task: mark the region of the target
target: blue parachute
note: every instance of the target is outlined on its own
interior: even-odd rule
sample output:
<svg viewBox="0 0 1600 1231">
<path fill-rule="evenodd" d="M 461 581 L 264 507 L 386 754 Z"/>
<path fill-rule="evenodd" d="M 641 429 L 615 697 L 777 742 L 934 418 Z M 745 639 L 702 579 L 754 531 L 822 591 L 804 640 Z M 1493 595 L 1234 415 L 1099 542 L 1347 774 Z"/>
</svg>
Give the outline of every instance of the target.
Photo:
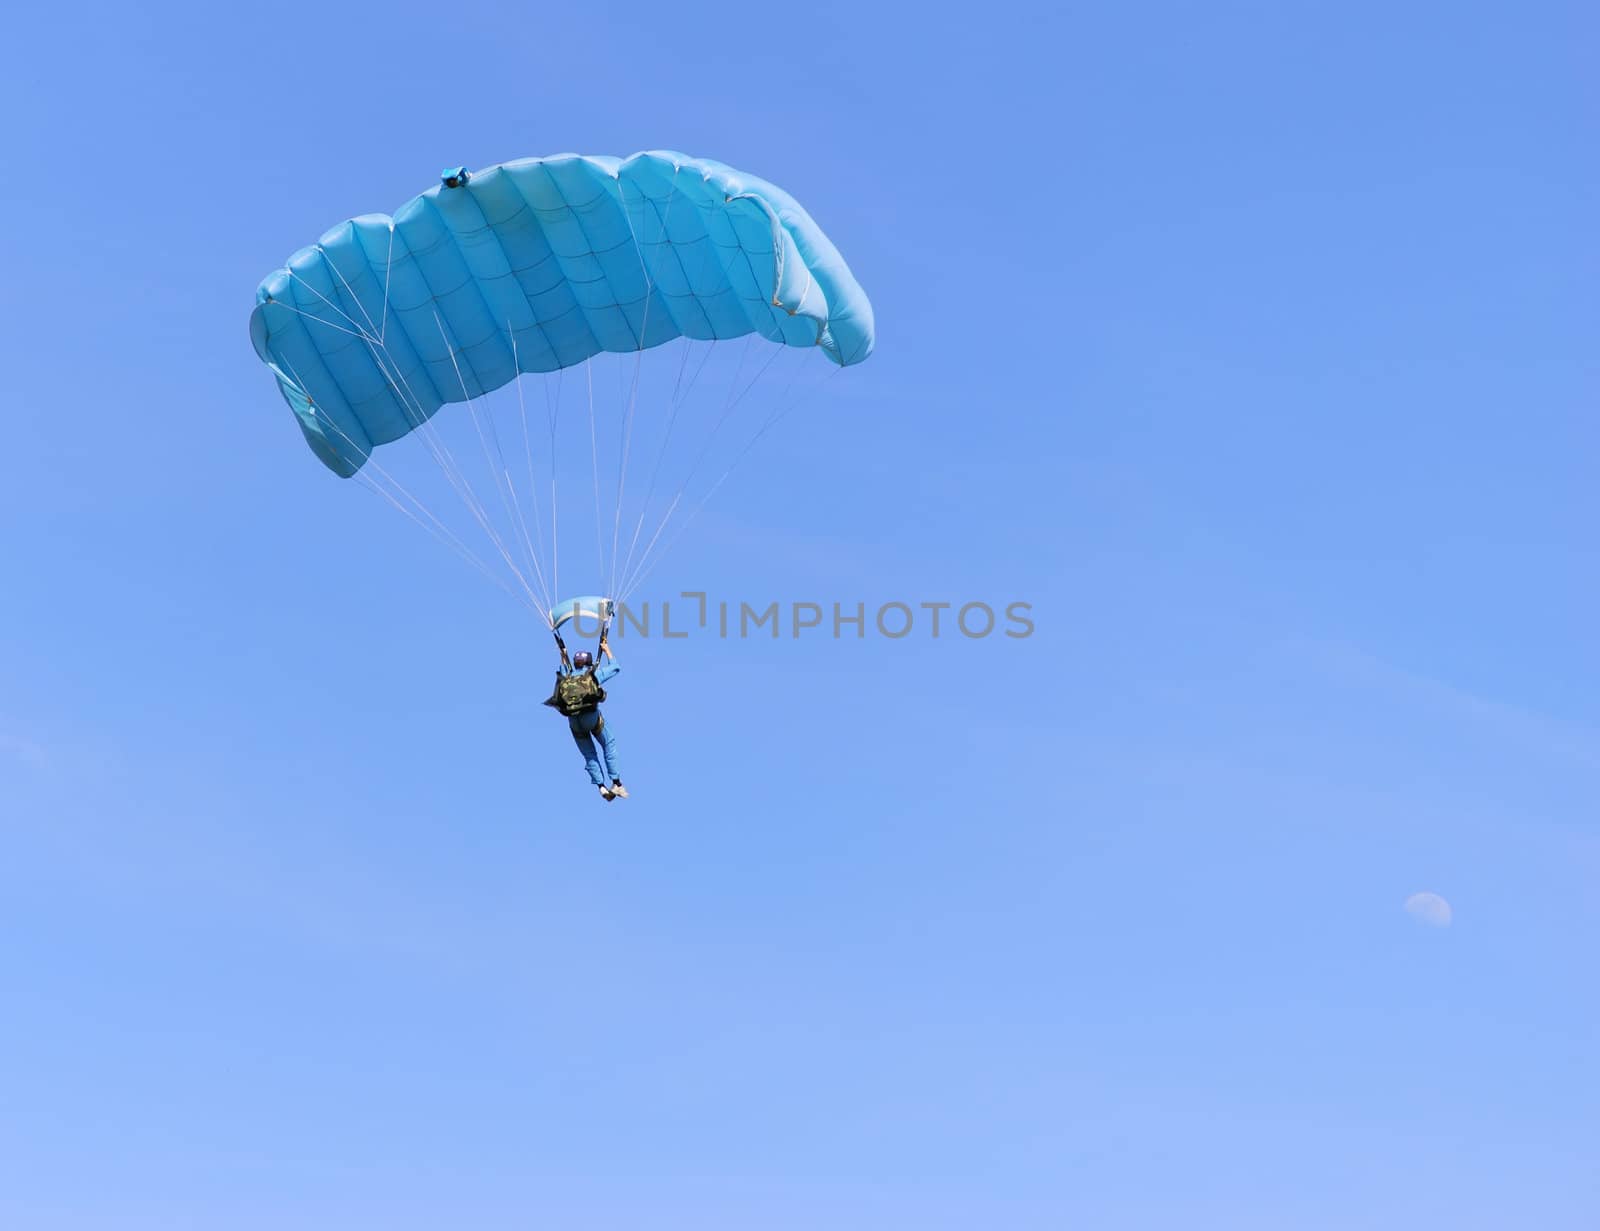
<svg viewBox="0 0 1600 1231">
<path fill-rule="evenodd" d="M 445 403 L 470 401 L 527 373 L 554 372 L 607 352 L 638 352 L 678 338 L 731 339 L 754 333 L 789 347 L 816 347 L 842 367 L 868 357 L 874 342 L 872 307 L 835 247 L 794 199 L 772 184 L 713 161 L 654 150 L 624 159 L 570 155 L 510 162 L 472 173 L 458 167 L 390 216 L 366 215 L 341 224 L 261 281 L 250 326 L 256 352 L 273 372 L 314 453 L 339 476 L 355 475 L 376 446 L 397 440 L 426 422 Z"/>
</svg>

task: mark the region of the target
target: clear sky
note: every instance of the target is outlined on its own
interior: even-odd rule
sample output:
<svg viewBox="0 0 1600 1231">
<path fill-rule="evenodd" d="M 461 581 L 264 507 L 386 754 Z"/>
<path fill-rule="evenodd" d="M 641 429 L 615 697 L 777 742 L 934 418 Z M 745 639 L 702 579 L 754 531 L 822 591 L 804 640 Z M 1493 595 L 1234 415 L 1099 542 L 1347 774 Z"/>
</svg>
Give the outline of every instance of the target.
<svg viewBox="0 0 1600 1231">
<path fill-rule="evenodd" d="M 5 440 L 0 475 L 0 1224 L 32 1231 L 329 1228 L 1058 1229 L 1590 1228 L 1600 1223 L 1595 947 L 1600 933 L 1600 627 L 1594 7 L 1580 4 L 1269 4 L 1034 6 L 397 4 L 35 5 L 6 19 Z M 790 187 L 842 248 L 878 310 L 879 352 L 762 441 L 650 583 L 764 600 L 1032 603 L 1033 638 L 627 642 L 610 704 L 634 798 L 601 804 L 545 696 L 550 642 L 523 612 L 400 517 L 316 464 L 246 338 L 256 281 L 344 216 L 394 208 L 451 164 L 656 147 L 719 158 Z M 1445 928 L 1405 909 L 1427 890 L 1454 908 Z"/>
</svg>

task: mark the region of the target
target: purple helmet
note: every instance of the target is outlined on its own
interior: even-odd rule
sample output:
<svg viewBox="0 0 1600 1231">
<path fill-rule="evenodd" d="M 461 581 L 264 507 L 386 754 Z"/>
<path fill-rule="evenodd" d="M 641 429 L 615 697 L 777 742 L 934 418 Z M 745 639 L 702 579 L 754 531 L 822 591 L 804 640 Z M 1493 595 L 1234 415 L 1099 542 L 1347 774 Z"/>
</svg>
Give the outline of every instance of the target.
<svg viewBox="0 0 1600 1231">
<path fill-rule="evenodd" d="M 586 668 L 592 665 L 593 661 L 591 653 L 586 650 L 580 650 L 575 653 L 573 661 L 575 666 L 579 668 Z"/>
</svg>

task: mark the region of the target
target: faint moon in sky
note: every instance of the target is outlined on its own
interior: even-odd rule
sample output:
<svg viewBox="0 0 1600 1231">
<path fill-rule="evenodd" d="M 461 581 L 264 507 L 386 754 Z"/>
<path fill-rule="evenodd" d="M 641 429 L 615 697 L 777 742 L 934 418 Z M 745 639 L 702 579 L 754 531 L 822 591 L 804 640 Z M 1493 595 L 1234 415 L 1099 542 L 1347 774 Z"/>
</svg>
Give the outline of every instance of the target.
<svg viewBox="0 0 1600 1231">
<path fill-rule="evenodd" d="M 1441 896 L 1431 892 L 1418 892 L 1405 899 L 1405 910 L 1419 921 L 1430 926 L 1442 928 L 1447 927 L 1451 924 L 1453 915 L 1452 909 L 1448 901 Z"/>
</svg>

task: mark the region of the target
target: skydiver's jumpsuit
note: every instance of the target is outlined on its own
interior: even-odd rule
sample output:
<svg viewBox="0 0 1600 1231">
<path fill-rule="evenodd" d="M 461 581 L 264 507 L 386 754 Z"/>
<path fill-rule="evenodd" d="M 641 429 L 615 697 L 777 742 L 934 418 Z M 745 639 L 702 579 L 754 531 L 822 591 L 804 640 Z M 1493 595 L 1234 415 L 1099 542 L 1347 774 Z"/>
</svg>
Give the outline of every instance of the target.
<svg viewBox="0 0 1600 1231">
<path fill-rule="evenodd" d="M 585 768 L 592 783 L 598 786 L 606 785 L 605 769 L 609 768 L 610 780 L 620 781 L 621 777 L 614 734 L 598 708 L 591 711 L 569 717 L 569 728 L 584 759 Z M 621 671 L 607 652 L 602 652 L 595 665 L 595 679 L 602 685 Z M 572 673 L 575 669 L 563 663 L 559 670 L 563 675 Z M 594 739 L 598 735 L 604 758 L 604 765 Z"/>
</svg>

